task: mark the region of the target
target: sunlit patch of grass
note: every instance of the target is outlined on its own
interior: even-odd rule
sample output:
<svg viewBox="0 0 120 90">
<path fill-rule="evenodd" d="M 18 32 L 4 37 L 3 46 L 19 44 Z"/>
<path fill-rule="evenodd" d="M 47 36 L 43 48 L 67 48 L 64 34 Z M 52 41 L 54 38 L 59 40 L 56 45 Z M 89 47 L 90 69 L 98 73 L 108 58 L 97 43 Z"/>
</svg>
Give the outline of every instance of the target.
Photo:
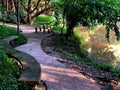
<svg viewBox="0 0 120 90">
<path fill-rule="evenodd" d="M 40 16 L 36 17 L 36 20 L 34 21 L 39 22 L 51 22 L 55 21 L 55 18 L 51 16 Z"/>
<path fill-rule="evenodd" d="M 96 60 L 101 60 L 106 63 L 110 63 L 109 64 L 114 60 L 115 60 L 119 52 L 119 47 L 118 47 L 120 44 L 120 42 L 117 41 L 116 38 L 114 31 L 111 30 L 110 34 L 111 38 L 110 36 L 110 41 L 109 43 L 105 37 L 106 33 L 106 31 L 105 26 L 100 25 L 98 26 L 97 26 L 93 28 L 81 27 L 77 27 L 77 32 L 80 34 L 78 35 L 84 39 L 84 42 L 81 43 L 81 48 L 86 49 L 84 50 L 88 50 L 90 47 L 92 51 L 92 58 Z M 120 23 L 118 23 L 118 26 L 120 26 Z"/>
<path fill-rule="evenodd" d="M 83 27 L 80 29 L 84 31 L 78 31 L 79 27 L 78 29 L 77 27 L 74 33 L 75 33 L 74 36 L 76 37 L 71 37 L 67 39 L 69 40 L 66 40 L 63 36 L 62 40 L 59 36 L 60 35 L 57 35 L 53 37 L 53 41 L 55 41 L 54 44 L 54 50 L 60 52 L 65 55 L 65 56 L 71 60 L 76 61 L 74 62 L 79 62 L 87 66 L 88 65 L 89 67 L 89 65 L 93 66 L 99 70 L 101 71 L 102 69 L 102 71 L 111 72 L 115 73 L 115 76 L 114 77 L 118 79 L 120 75 L 120 70 L 114 67 L 111 66 L 113 65 L 103 63 L 100 61 L 96 61 L 88 57 L 87 53 L 82 49 L 81 50 L 81 46 L 82 44 L 84 48 L 88 48 L 88 50 L 90 46 L 90 48 L 93 47 L 97 49 L 96 53 L 95 51 L 96 60 L 97 58 L 102 59 L 103 57 L 102 58 L 103 54 L 105 57 L 103 58 L 108 58 L 111 54 L 113 55 L 109 50 L 108 52 L 109 47 L 108 47 L 109 45 L 107 41 L 107 44 L 103 42 L 97 42 L 93 40 L 92 44 L 91 42 L 91 38 L 89 42 L 85 42 L 83 38 L 84 37 L 89 37 L 88 31 L 86 34 L 86 31 L 84 29 L 84 27 Z M 92 32 L 93 37 L 95 34 L 95 30 L 94 32 L 92 30 L 93 34 Z M 97 56 L 97 54 L 100 54 L 100 57 Z M 100 36 L 102 36 L 101 34 Z M 85 33 L 85 36 L 84 34 Z M 84 35 L 81 35 L 82 34 Z"/>
<path fill-rule="evenodd" d="M 66 32 L 66 28 L 64 27 L 63 29 L 63 26 L 59 26 L 61 25 L 57 26 L 54 26 L 53 29 L 54 32 L 65 34 Z"/>
<path fill-rule="evenodd" d="M 116 59 L 118 60 L 111 61 L 113 62 L 111 63 L 114 68 L 118 67 L 119 68 L 120 68 L 119 64 L 120 66 L 120 59 Z"/>
</svg>

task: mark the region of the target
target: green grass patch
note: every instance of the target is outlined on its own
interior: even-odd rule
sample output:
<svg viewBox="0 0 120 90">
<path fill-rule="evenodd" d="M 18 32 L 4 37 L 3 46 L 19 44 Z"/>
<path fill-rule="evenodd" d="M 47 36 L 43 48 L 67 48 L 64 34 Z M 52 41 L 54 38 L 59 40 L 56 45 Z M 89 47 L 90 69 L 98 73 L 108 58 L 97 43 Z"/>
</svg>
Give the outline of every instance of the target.
<svg viewBox="0 0 120 90">
<path fill-rule="evenodd" d="M 8 58 L 8 57 L 5 53 L 1 51 L 0 54 L 0 90 L 18 90 L 18 83 L 17 78 L 18 78 L 20 74 L 20 70 L 16 64 L 14 63 L 12 59 Z"/>
<path fill-rule="evenodd" d="M 114 73 L 114 74 L 113 78 L 117 80 L 119 80 L 120 78 L 120 68 L 114 67 L 111 65 L 100 62 L 95 62 L 92 60 L 91 59 L 92 62 L 90 64 L 99 70 L 101 70 L 110 72 Z"/>
<path fill-rule="evenodd" d="M 18 80 L 17 80 L 21 72 L 19 68 L 12 59 L 7 56 L 1 48 L 3 47 L 0 45 L 0 90 L 18 90 L 19 86 L 18 88 Z M 4 25 L 0 25 L 0 40 L 7 38 L 10 36 L 14 36 L 13 35 L 17 36 L 17 34 L 16 29 L 12 28 L 9 27 Z M 18 40 L 17 38 L 13 43 L 12 41 L 12 45 L 16 46 L 26 43 L 27 41 L 26 37 L 21 34 L 19 34 L 18 36 Z"/>
<path fill-rule="evenodd" d="M 38 16 L 37 18 L 36 16 L 35 22 L 51 22 L 55 21 L 55 18 L 51 16 Z"/>
<path fill-rule="evenodd" d="M 59 26 L 54 26 L 53 29 L 54 32 L 61 33 L 65 34 L 66 32 L 66 28 L 65 27 L 63 28 L 62 26 L 58 25 Z"/>
<path fill-rule="evenodd" d="M 3 39 L 13 35 L 16 35 L 16 30 L 14 28 L 10 28 L 10 27 L 4 25 L 0 25 L 0 39 Z"/>
<path fill-rule="evenodd" d="M 65 38 L 65 37 L 60 38 L 62 37 L 58 35 L 57 37 L 57 35 L 52 39 L 55 41 L 54 44 L 55 50 L 62 53 L 71 60 L 73 60 L 77 62 L 80 62 L 85 65 L 89 65 L 93 66 L 99 70 L 102 71 L 110 72 L 114 73 L 114 79 L 118 79 L 116 80 L 120 79 L 120 70 L 119 68 L 115 68 L 111 65 L 106 64 L 101 62 L 97 62 L 88 57 L 87 52 L 80 48 L 82 47 L 80 46 L 83 41 L 84 41 L 81 37 L 80 38 L 76 32 L 75 33 L 73 37 L 69 37 L 67 41 Z"/>
<path fill-rule="evenodd" d="M 18 40 L 17 38 L 12 44 L 13 46 L 17 46 L 23 44 L 27 42 L 27 38 L 23 35 L 21 34 L 17 35 L 17 32 L 15 28 L 12 28 L 4 25 L 0 25 L 0 40 L 5 39 L 3 38 L 8 38 L 10 36 L 14 36 L 12 35 L 18 36 Z"/>
</svg>

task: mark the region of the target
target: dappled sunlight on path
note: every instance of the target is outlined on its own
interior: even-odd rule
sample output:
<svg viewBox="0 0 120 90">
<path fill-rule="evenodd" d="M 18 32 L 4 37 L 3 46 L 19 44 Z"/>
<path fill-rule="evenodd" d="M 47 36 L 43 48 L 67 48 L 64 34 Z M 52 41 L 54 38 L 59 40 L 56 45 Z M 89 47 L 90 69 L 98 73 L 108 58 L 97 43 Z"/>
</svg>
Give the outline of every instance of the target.
<svg viewBox="0 0 120 90">
<path fill-rule="evenodd" d="M 41 43 L 43 38 L 44 38 L 49 34 L 47 33 L 39 33 L 35 34 L 34 28 L 23 25 L 21 26 L 20 27 L 23 32 L 22 32 L 28 39 L 28 43 L 20 46 L 16 47 L 16 49 L 29 54 L 36 58 L 36 60 L 40 63 L 42 71 L 42 74 L 41 79 L 47 84 L 48 90 L 101 90 L 100 87 L 94 80 L 86 78 L 86 77 L 79 73 L 80 72 L 75 71 L 66 65 L 62 63 L 61 63 L 58 61 L 53 57 L 48 55 L 44 52 L 43 51 L 41 48 Z"/>
<path fill-rule="evenodd" d="M 75 71 L 69 68 L 63 68 L 57 67 L 57 68 L 53 66 L 47 66 L 49 65 L 45 66 L 47 65 L 42 65 L 44 76 L 41 77 L 48 83 L 49 83 L 49 88 L 50 87 L 53 87 L 53 83 L 52 85 L 53 82 L 55 84 L 54 89 L 55 87 L 55 90 L 98 90 L 100 89 L 96 88 L 94 80 L 90 80 L 86 78 L 82 75 Z M 48 82 L 52 82 L 51 83 L 50 83 Z M 50 89 L 52 90 L 52 88 Z M 58 88 L 59 86 L 59 89 Z"/>
</svg>

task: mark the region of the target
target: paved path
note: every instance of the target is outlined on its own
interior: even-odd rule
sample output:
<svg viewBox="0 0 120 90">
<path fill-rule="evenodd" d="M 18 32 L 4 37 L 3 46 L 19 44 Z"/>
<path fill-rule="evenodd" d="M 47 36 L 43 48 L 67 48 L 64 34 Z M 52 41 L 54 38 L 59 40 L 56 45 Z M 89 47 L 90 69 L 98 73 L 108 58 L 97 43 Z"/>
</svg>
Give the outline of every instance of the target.
<svg viewBox="0 0 120 90">
<path fill-rule="evenodd" d="M 24 25 L 21 25 L 20 27 L 23 32 L 22 32 L 28 39 L 28 43 L 20 46 L 16 47 L 16 49 L 29 54 L 36 58 L 36 60 L 40 63 L 42 70 L 42 75 L 41 79 L 47 84 L 48 90 L 101 90 L 99 85 L 97 85 L 95 81 L 87 78 L 81 74 L 76 71 L 73 70 L 67 66 L 57 61 L 56 58 L 48 55 L 44 52 L 43 51 L 41 48 L 41 43 L 42 39 L 46 37 L 49 34 L 47 33 L 38 33 L 36 34 L 34 29 L 33 27 L 29 27 Z"/>
</svg>

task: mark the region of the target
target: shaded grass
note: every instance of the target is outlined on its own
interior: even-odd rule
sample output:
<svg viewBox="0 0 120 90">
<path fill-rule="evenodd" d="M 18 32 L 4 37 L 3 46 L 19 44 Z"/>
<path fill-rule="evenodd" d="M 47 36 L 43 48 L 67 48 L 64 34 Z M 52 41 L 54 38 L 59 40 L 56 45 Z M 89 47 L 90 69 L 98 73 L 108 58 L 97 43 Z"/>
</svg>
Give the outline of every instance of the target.
<svg viewBox="0 0 120 90">
<path fill-rule="evenodd" d="M 89 57 L 88 58 L 87 52 L 82 49 L 81 46 L 81 45 L 84 41 L 84 39 L 80 37 L 78 33 L 76 32 L 74 32 L 74 36 L 73 37 L 69 37 L 67 41 L 64 36 L 63 38 L 62 36 L 62 39 L 60 35 L 58 35 L 53 38 L 55 51 L 61 52 L 62 53 L 68 58 L 71 60 L 74 60 L 76 62 L 80 62 L 85 65 L 95 66 L 94 67 L 98 69 L 96 70 L 103 71 L 114 73 L 114 77 L 113 78 L 117 80 L 119 80 L 120 78 L 120 69 L 116 67 L 115 69 L 112 65 L 111 65 L 100 62 L 97 61 L 97 62 L 93 60 Z"/>
<path fill-rule="evenodd" d="M 2 47 L 0 44 L 0 90 L 18 90 L 18 82 L 17 78 L 18 79 L 21 72 L 18 66 L 18 65 L 15 64 L 15 62 L 13 62 L 13 59 L 9 58 L 3 50 L 2 52 Z M 19 45 L 23 44 L 27 42 L 27 39 L 21 34 L 17 35 L 16 33 L 17 33 L 15 29 L 14 28 L 10 28 L 10 27 L 4 25 L 0 25 L 0 40 L 7 38 L 10 36 L 14 36 L 12 35 L 18 36 L 18 40 L 17 38 L 13 43 L 12 41 L 12 45 L 16 46 Z"/>
<path fill-rule="evenodd" d="M 18 82 L 17 78 L 19 77 L 21 72 L 17 65 L 17 64 L 14 63 L 12 59 L 7 56 L 4 52 L 0 50 L 0 90 L 18 90 Z"/>
<path fill-rule="evenodd" d="M 0 39 L 3 39 L 13 35 L 16 35 L 16 32 L 14 28 L 10 28 L 10 27 L 4 25 L 0 25 Z"/>
<path fill-rule="evenodd" d="M 15 28 L 12 28 L 4 25 L 0 25 L 0 40 L 5 39 L 3 38 L 8 38 L 9 36 L 13 36 L 14 35 L 19 37 L 12 43 L 13 46 L 17 46 L 23 44 L 27 42 L 27 40 L 25 36 L 21 34 L 17 35 L 17 32 Z"/>
<path fill-rule="evenodd" d="M 54 26 L 53 29 L 54 32 L 65 34 L 66 32 L 66 28 L 65 27 L 63 28 L 62 26 L 58 25 L 59 26 Z"/>
</svg>

